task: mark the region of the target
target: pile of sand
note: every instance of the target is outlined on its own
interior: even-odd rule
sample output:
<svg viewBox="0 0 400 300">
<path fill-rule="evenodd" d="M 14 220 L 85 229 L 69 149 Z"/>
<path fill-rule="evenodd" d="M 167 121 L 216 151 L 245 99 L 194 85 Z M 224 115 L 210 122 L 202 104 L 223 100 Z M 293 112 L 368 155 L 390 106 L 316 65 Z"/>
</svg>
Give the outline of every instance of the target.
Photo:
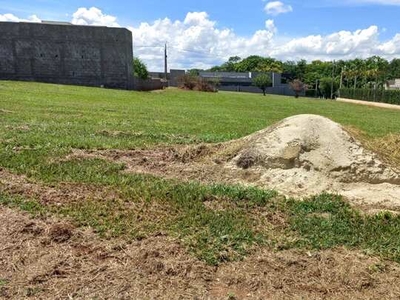
<svg viewBox="0 0 400 300">
<path fill-rule="evenodd" d="M 287 195 L 294 196 L 305 196 L 326 191 L 339 193 L 349 198 L 368 202 L 387 201 L 391 202 L 391 206 L 400 206 L 400 171 L 383 163 L 373 152 L 367 150 L 344 130 L 342 126 L 324 117 L 316 115 L 297 115 L 283 120 L 276 124 L 265 129 L 243 138 L 244 144 L 235 157 L 226 163 L 224 167 L 233 170 L 246 169 L 250 172 L 255 172 L 262 174 L 256 184 L 275 189 Z"/>
</svg>

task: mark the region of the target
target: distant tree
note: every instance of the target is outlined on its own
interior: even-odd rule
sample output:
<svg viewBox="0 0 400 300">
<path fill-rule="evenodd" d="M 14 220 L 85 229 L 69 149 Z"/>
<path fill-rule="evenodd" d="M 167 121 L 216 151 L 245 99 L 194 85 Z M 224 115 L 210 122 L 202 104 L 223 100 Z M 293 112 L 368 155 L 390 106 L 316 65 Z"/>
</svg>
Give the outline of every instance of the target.
<svg viewBox="0 0 400 300">
<path fill-rule="evenodd" d="M 379 87 L 383 88 L 384 84 L 386 80 L 389 67 L 389 62 L 385 59 L 382 58 L 378 56 L 374 56 L 367 58 L 365 61 L 365 86 L 371 88 L 372 86 L 375 88 Z"/>
<path fill-rule="evenodd" d="M 233 56 L 229 58 L 228 61 L 229 62 L 233 63 L 237 63 L 241 61 L 242 59 L 238 56 Z"/>
<path fill-rule="evenodd" d="M 356 89 L 357 87 L 361 87 L 360 78 L 364 76 L 365 72 L 365 61 L 361 59 L 357 58 L 352 60 L 348 61 L 348 66 L 345 73 L 348 78 L 353 78 L 353 84 L 354 84 L 353 88 Z"/>
<path fill-rule="evenodd" d="M 296 62 L 294 61 L 287 61 L 282 63 L 283 72 L 287 74 L 289 74 L 293 77 L 297 76 L 296 75 Z"/>
<path fill-rule="evenodd" d="M 260 62 L 255 70 L 255 71 L 262 72 L 269 72 L 282 73 L 283 71 L 283 67 L 281 62 L 274 59 L 269 58 L 265 58 L 264 60 Z"/>
<path fill-rule="evenodd" d="M 296 67 L 296 79 L 303 80 L 304 80 L 304 77 L 307 71 L 306 69 L 307 67 L 307 61 L 303 59 L 299 61 L 298 60 Z"/>
<path fill-rule="evenodd" d="M 255 55 L 252 55 L 242 60 L 235 64 L 235 71 L 240 72 L 272 72 L 281 73 L 283 70 L 282 62 L 279 61 L 273 58 L 267 57 L 263 57 Z"/>
<path fill-rule="evenodd" d="M 337 94 L 338 89 L 339 87 L 339 83 L 335 80 L 329 77 L 325 77 L 320 80 L 320 84 L 319 86 L 322 93 L 325 99 L 331 98 L 333 99 Z"/>
<path fill-rule="evenodd" d="M 298 98 L 300 94 L 300 93 L 306 90 L 306 86 L 303 82 L 298 79 L 296 79 L 291 82 L 290 83 L 291 88 L 295 93 L 295 98 Z"/>
<path fill-rule="evenodd" d="M 133 60 L 133 62 L 134 76 L 137 77 L 141 79 L 146 79 L 150 76 L 149 75 L 146 65 L 138 58 L 136 56 Z"/>
<path fill-rule="evenodd" d="M 398 58 L 394 58 L 390 63 L 388 69 L 388 79 L 393 79 L 400 78 L 400 59 Z"/>
<path fill-rule="evenodd" d="M 270 75 L 268 74 L 261 74 L 259 75 L 253 79 L 253 85 L 256 86 L 262 90 L 264 97 L 266 94 L 266 88 L 272 85 L 272 81 Z"/>
<path fill-rule="evenodd" d="M 234 69 L 238 72 L 248 72 L 255 71 L 261 64 L 264 60 L 264 58 L 260 56 L 256 55 L 252 55 L 242 60 L 238 63 L 237 62 L 236 69 Z"/>
<path fill-rule="evenodd" d="M 187 74 L 195 76 L 199 76 L 200 72 L 200 71 L 204 71 L 201 69 L 191 69 L 187 71 Z"/>
</svg>

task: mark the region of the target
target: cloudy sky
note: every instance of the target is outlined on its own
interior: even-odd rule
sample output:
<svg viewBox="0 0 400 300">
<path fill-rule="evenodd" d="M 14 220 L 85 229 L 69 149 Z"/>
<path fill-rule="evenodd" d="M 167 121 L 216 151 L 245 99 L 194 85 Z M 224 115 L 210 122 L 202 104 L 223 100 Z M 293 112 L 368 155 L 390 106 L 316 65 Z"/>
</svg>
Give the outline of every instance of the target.
<svg viewBox="0 0 400 300">
<path fill-rule="evenodd" d="M 0 0 L 0 21 L 23 21 L 58 20 L 83 25 L 97 25 L 127 27 L 133 32 L 134 54 L 146 62 L 150 70 L 163 70 L 163 44 L 168 43 L 169 68 L 206 68 L 223 63 L 231 56 L 245 57 L 254 54 L 273 57 L 281 60 L 318 59 L 326 60 L 341 59 L 379 55 L 389 59 L 400 57 L 400 0 L 283 0 L 279 1 L 259 0 L 200 0 L 133 0 L 129 1 L 91 0 L 72 0 L 66 1 L 44 0 L 20 0 L 4 1 Z"/>
</svg>

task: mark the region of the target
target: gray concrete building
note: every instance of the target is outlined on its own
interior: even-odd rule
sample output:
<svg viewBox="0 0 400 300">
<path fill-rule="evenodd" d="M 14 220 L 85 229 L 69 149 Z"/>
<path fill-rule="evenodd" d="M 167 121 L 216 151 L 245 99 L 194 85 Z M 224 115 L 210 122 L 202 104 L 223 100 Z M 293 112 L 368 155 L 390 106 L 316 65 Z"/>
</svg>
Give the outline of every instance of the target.
<svg viewBox="0 0 400 300">
<path fill-rule="evenodd" d="M 124 28 L 114 28 L 94 26 L 81 26 L 55 22 L 29 23 L 0 22 L 0 80 L 20 80 L 79 85 L 92 86 L 103 86 L 109 88 L 133 89 L 133 68 L 132 35 L 130 31 Z"/>
<path fill-rule="evenodd" d="M 219 83 L 218 90 L 225 91 L 250 92 L 251 93 L 262 93 L 261 89 L 253 85 L 253 79 L 263 73 L 259 72 L 216 72 L 200 71 L 199 76 L 206 79 L 214 80 L 218 80 Z M 271 87 L 266 88 L 266 93 L 270 94 L 285 95 L 292 96 L 296 93 L 290 88 L 290 85 L 286 83 L 282 83 L 282 78 L 281 74 L 273 72 L 267 72 L 271 77 Z"/>
</svg>

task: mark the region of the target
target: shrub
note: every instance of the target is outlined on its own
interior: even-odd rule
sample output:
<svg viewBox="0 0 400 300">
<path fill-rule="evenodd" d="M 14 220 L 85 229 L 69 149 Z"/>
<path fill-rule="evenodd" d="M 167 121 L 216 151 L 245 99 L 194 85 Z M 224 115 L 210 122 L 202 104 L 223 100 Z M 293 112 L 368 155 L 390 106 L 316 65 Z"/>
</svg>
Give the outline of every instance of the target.
<svg viewBox="0 0 400 300">
<path fill-rule="evenodd" d="M 368 101 L 377 102 L 381 102 L 391 104 L 395 104 L 400 105 L 400 90 L 394 90 L 372 89 L 360 89 L 342 88 L 340 91 L 340 96 L 345 98 L 361 100 Z"/>
<path fill-rule="evenodd" d="M 138 58 L 136 56 L 133 60 L 133 64 L 134 76 L 144 80 L 147 79 L 149 74 L 146 65 Z"/>
<path fill-rule="evenodd" d="M 179 88 L 190 90 L 195 90 L 207 92 L 215 92 L 217 91 L 217 87 L 219 83 L 218 80 L 212 79 L 207 79 L 197 76 L 191 74 L 187 74 L 182 76 L 178 79 L 178 84 Z"/>
<path fill-rule="evenodd" d="M 305 91 L 306 91 L 306 85 L 301 81 L 297 79 L 296 79 L 291 82 L 290 81 L 290 85 L 291 89 L 295 92 L 295 98 L 298 98 L 300 94 L 301 93 Z"/>
<path fill-rule="evenodd" d="M 197 76 L 192 75 L 188 74 L 186 74 L 178 78 L 178 86 L 183 89 L 193 90 L 196 87 L 197 83 Z"/>
</svg>

